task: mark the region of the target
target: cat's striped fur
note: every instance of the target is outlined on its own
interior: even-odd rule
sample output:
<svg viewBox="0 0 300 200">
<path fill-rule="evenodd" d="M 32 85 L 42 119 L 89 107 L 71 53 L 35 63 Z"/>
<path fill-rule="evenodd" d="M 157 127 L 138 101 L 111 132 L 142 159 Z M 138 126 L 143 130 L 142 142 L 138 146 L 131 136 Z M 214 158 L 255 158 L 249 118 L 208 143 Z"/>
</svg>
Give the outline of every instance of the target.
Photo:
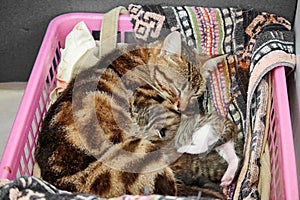
<svg viewBox="0 0 300 200">
<path fill-rule="evenodd" d="M 209 72 L 203 66 L 203 59 L 193 52 L 183 48 L 182 52 L 170 54 L 164 47 L 164 43 L 174 40 L 174 33 L 164 41 L 146 46 L 141 46 L 133 48 L 125 47 L 117 49 L 105 57 L 95 66 L 80 72 L 58 99 L 50 108 L 43 122 L 35 153 L 35 159 L 41 169 L 42 178 L 60 188 L 75 192 L 84 192 L 93 193 L 103 197 L 112 197 L 124 194 L 143 194 L 145 187 L 151 193 L 171 195 L 196 195 L 200 191 L 220 198 L 224 197 L 219 189 L 212 190 L 207 184 L 211 181 L 220 181 L 226 169 L 226 161 L 215 152 L 209 157 L 202 158 L 197 155 L 183 154 L 180 158 L 174 147 L 174 141 L 181 118 L 186 114 L 188 115 L 197 108 L 198 99 L 206 88 L 206 78 Z M 164 112 L 160 115 L 153 116 L 145 114 L 152 106 L 160 106 Z M 212 170 L 210 162 L 216 162 L 216 158 L 224 164 L 222 170 L 217 170 L 218 164 Z M 164 123 L 159 119 L 162 115 L 166 115 Z M 204 160 L 206 166 L 201 166 Z M 175 38 L 179 36 L 175 34 Z"/>
</svg>

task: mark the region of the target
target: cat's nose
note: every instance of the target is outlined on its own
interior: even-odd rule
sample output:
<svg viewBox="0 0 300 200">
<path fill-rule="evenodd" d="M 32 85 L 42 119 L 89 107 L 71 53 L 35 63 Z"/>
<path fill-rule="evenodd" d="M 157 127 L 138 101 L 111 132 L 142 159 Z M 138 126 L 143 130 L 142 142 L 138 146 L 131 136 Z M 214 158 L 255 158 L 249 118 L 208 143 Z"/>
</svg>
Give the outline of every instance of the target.
<svg viewBox="0 0 300 200">
<path fill-rule="evenodd" d="M 177 112 L 180 112 L 180 105 L 179 101 L 176 101 L 174 104 L 174 105 L 173 109 Z"/>
<path fill-rule="evenodd" d="M 177 108 L 176 108 L 178 112 L 182 112 L 186 110 L 187 106 L 187 102 L 186 104 L 184 101 L 178 101 L 176 105 Z"/>
</svg>

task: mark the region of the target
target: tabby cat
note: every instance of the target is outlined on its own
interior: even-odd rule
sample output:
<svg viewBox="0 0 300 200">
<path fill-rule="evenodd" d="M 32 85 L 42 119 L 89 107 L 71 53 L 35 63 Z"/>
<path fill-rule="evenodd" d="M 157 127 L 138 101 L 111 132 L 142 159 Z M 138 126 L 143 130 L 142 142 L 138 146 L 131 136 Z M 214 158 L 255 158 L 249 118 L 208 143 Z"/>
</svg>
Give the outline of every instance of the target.
<svg viewBox="0 0 300 200">
<path fill-rule="evenodd" d="M 77 192 L 93 193 L 105 198 L 118 196 L 125 194 L 144 194 L 145 187 L 149 193 L 168 195 L 197 195 L 199 191 L 218 198 L 224 198 L 221 188 L 216 184 L 222 181 L 223 186 L 229 185 L 237 170 L 237 166 L 228 166 L 227 161 L 238 160 L 236 154 L 232 148 L 236 139 L 236 133 L 233 123 L 225 118 L 214 115 L 207 116 L 199 111 L 198 100 L 206 89 L 206 79 L 212 69 L 208 66 L 216 66 L 224 57 L 211 59 L 206 56 L 200 56 L 189 48 L 185 48 L 181 43 L 181 38 L 179 32 L 173 32 L 163 41 L 135 46 L 126 46 L 116 49 L 101 59 L 97 65 L 82 71 L 75 77 L 53 105 L 49 108 L 42 125 L 35 152 L 35 159 L 41 170 L 42 178 L 61 189 Z M 207 150 L 194 151 L 193 147 L 199 143 L 194 141 L 195 137 L 201 140 L 200 132 L 207 126 L 211 127 L 204 131 L 206 135 L 214 138 Z M 217 128 L 212 128 L 217 119 Z M 235 158 L 228 160 L 228 156 Z"/>
</svg>

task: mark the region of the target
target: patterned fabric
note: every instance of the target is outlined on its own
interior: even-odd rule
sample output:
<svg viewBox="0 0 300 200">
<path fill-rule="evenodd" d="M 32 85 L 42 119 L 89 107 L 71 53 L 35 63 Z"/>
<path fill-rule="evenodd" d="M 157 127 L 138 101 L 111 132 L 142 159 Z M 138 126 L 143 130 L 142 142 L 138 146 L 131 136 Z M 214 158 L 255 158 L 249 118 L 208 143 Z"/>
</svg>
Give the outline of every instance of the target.
<svg viewBox="0 0 300 200">
<path fill-rule="evenodd" d="M 246 130 L 244 134 L 246 139 L 245 142 L 245 160 L 238 181 L 237 189 L 235 192 L 235 199 L 242 199 L 249 198 L 255 199 L 259 198 L 257 187 L 259 175 L 260 159 L 262 148 L 262 142 L 267 133 L 266 126 L 267 128 L 266 120 L 269 110 L 267 110 L 269 101 L 271 97 L 265 94 L 270 94 L 271 86 L 271 74 L 269 72 L 273 69 L 279 66 L 286 66 L 288 71 L 294 69 L 296 61 L 295 62 L 294 45 L 294 32 L 289 30 L 292 29 L 285 20 L 269 14 L 264 13 L 256 17 L 248 27 L 247 32 L 253 33 L 249 43 L 253 44 L 251 48 L 247 45 L 248 49 L 245 53 L 251 59 L 249 67 L 249 79 L 247 97 Z M 262 26 L 259 32 L 255 33 L 258 24 Z M 251 52 L 248 50 L 252 48 Z"/>
<path fill-rule="evenodd" d="M 144 6 L 131 4 L 129 7 L 130 14 L 134 27 L 136 38 L 143 41 L 152 41 L 163 38 L 169 33 L 176 30 L 180 31 L 184 37 L 185 42 L 190 46 L 195 46 L 198 50 L 199 53 L 214 54 L 222 54 L 229 53 L 243 47 L 243 35 L 239 34 L 235 34 L 239 32 L 234 30 L 238 29 L 243 30 L 242 11 L 238 9 L 232 8 L 217 9 L 213 8 L 192 7 L 182 6 L 173 7 L 167 6 L 163 7 L 157 6 Z M 224 27 L 226 22 L 226 28 Z"/>
<path fill-rule="evenodd" d="M 4 180 L 0 180 L 0 199 L 9 199 L 13 200 L 22 199 L 26 200 L 33 199 L 39 200 L 54 199 L 52 200 L 59 199 L 66 199 L 81 200 L 85 199 L 94 200 L 100 200 L 100 198 L 96 196 L 92 195 L 82 194 L 73 194 L 69 192 L 65 191 L 59 190 L 53 186 L 35 177 L 22 176 L 22 177 L 16 179 L 12 181 Z"/>
<path fill-rule="evenodd" d="M 0 199 L 21 200 L 32 200 L 30 199 L 39 200 L 105 200 L 104 198 L 100 198 L 94 195 L 86 194 L 72 193 L 58 189 L 46 182 L 35 177 L 22 176 L 12 181 L 9 181 L 4 179 L 0 179 Z M 136 199 L 143 200 L 214 200 L 210 198 L 201 197 L 201 193 L 196 197 L 178 197 L 155 195 L 147 195 L 143 196 L 131 195 L 124 195 L 120 197 L 105 199 L 108 200 L 138 200 Z"/>
<path fill-rule="evenodd" d="M 216 112 L 227 117 L 237 124 L 239 137 L 244 143 L 239 145 L 244 145 L 244 161 L 236 184 L 228 189 L 228 199 L 259 199 L 259 193 L 257 187 L 259 175 L 260 159 L 263 139 L 267 133 L 266 125 L 268 113 L 268 104 L 270 100 L 269 92 L 271 88 L 269 72 L 276 67 L 285 66 L 292 70 L 295 66 L 294 43 L 294 33 L 289 22 L 283 18 L 273 14 L 257 12 L 253 10 L 247 11 L 235 8 L 209 8 L 189 6 L 144 6 L 131 4 L 129 8 L 137 40 L 150 41 L 164 37 L 166 33 L 176 30 L 180 32 L 187 45 L 196 48 L 198 52 L 211 55 L 229 54 L 225 63 L 220 63 L 217 70 L 212 73 L 208 81 L 207 92 L 202 100 L 203 109 L 207 112 Z M 159 21 L 146 17 L 155 14 Z M 155 27 L 155 34 L 151 34 L 151 27 Z M 161 29 L 163 34 L 156 34 Z"/>
</svg>

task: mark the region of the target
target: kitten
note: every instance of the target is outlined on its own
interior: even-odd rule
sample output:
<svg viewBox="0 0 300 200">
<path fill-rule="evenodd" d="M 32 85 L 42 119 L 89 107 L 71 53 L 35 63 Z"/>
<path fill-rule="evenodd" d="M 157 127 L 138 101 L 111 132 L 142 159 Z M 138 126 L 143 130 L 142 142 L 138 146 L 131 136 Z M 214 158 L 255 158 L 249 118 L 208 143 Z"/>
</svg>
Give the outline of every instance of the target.
<svg viewBox="0 0 300 200">
<path fill-rule="evenodd" d="M 147 135 L 143 137 L 149 140 L 156 144 L 159 143 L 161 148 L 165 148 L 166 153 L 168 148 L 175 149 L 177 153 L 184 153 L 183 158 L 182 158 L 177 155 L 170 165 L 175 173 L 175 176 L 180 173 L 181 179 L 184 177 L 184 181 L 187 185 L 192 184 L 200 186 L 196 180 L 200 181 L 206 177 L 211 177 L 210 181 L 221 181 L 221 186 L 224 187 L 229 186 L 238 171 L 240 158 L 242 152 L 242 148 L 235 149 L 235 144 L 238 140 L 238 135 L 235 124 L 228 119 L 222 116 L 213 113 L 204 115 L 196 112 L 191 116 L 186 116 L 182 114 L 179 116 L 173 112 L 165 110 L 159 105 L 152 105 L 151 107 L 145 108 L 138 118 L 139 125 L 146 129 Z M 171 152 L 168 157 L 172 156 Z M 191 154 L 197 155 L 193 157 Z M 175 162 L 174 162 L 177 158 L 179 159 Z M 172 166 L 178 166 L 175 168 Z"/>
<path fill-rule="evenodd" d="M 74 192 L 82 192 L 93 193 L 106 198 L 119 196 L 125 193 L 130 194 L 143 194 L 144 189 L 148 188 L 149 192 L 166 195 L 189 195 L 192 191 L 196 196 L 198 191 L 205 191 L 199 187 L 190 187 L 191 190 L 185 190 L 184 178 L 177 172 L 187 170 L 184 161 L 198 159 L 195 155 L 185 153 L 173 165 L 169 166 L 169 154 L 164 153 L 164 145 L 174 138 L 176 134 L 176 126 L 172 125 L 176 119 L 181 118 L 181 114 L 188 113 L 198 106 L 198 99 L 206 89 L 206 79 L 211 69 L 205 64 L 213 61 L 202 63 L 209 57 L 200 56 L 186 48 L 181 47 L 181 40 L 179 32 L 173 32 L 162 42 L 158 42 L 145 46 L 133 47 L 129 46 L 117 49 L 103 58 L 97 65 L 82 71 L 78 74 L 48 111 L 42 125 L 35 152 L 35 159 L 41 170 L 41 175 L 43 179 L 60 188 Z M 174 117 L 168 127 L 158 127 L 155 121 L 149 128 L 144 128 L 150 124 L 140 117 L 144 109 L 153 105 L 159 105 Z M 171 155 L 180 153 L 173 149 Z M 218 62 L 225 57 L 220 57 L 214 61 Z M 214 196 L 225 197 L 217 192 Z M 152 137 L 152 130 L 157 137 Z M 168 130 L 168 134 L 163 132 L 162 130 Z M 207 175 L 206 179 L 213 178 Z"/>
<path fill-rule="evenodd" d="M 195 154 L 200 156 L 199 162 L 199 166 L 204 162 L 200 159 L 204 156 L 207 157 L 211 156 L 212 153 L 216 154 L 217 153 L 226 161 L 228 165 L 226 170 L 222 177 L 221 182 L 221 186 L 225 187 L 230 185 L 234 178 L 238 169 L 240 159 L 235 151 L 235 147 L 234 145 L 238 139 L 238 133 L 235 124 L 228 119 L 224 117 L 215 114 L 199 115 L 199 114 L 192 117 L 182 120 L 181 121 L 180 125 L 175 138 L 175 146 L 178 152 L 184 153 Z M 216 166 L 210 166 L 212 167 L 216 167 L 216 171 L 223 168 L 218 166 L 223 164 L 223 159 L 218 159 L 214 162 Z M 194 172 L 190 174 L 196 174 Z"/>
</svg>

